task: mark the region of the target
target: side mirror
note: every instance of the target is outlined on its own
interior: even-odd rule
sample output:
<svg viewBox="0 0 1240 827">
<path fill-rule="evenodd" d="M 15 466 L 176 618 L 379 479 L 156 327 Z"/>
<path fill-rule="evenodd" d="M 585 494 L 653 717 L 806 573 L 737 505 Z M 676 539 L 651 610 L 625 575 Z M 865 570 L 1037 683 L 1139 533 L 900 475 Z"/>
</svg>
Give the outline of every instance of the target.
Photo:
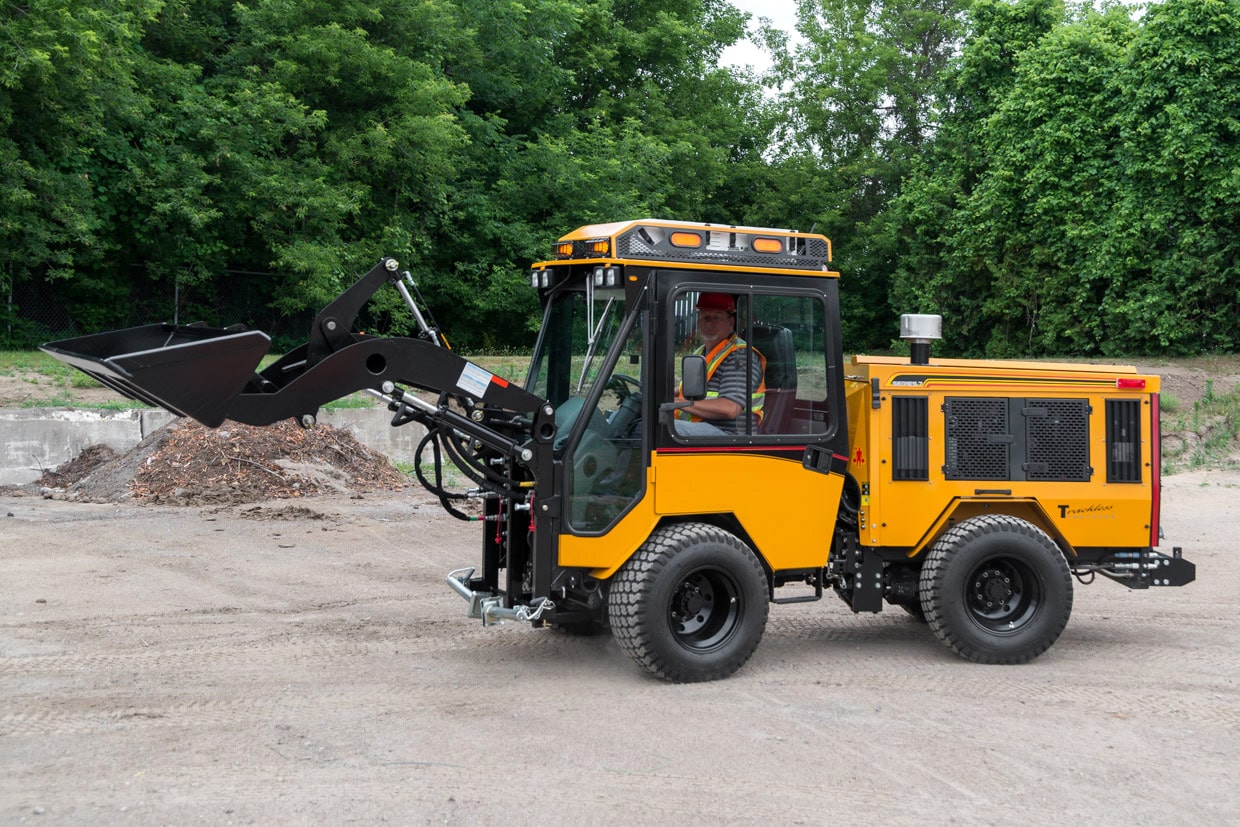
<svg viewBox="0 0 1240 827">
<path fill-rule="evenodd" d="M 707 370 L 705 357 L 701 355 L 688 355 L 683 357 L 681 366 L 682 384 L 682 394 L 685 399 L 691 401 L 697 401 L 706 398 Z"/>
<path fill-rule="evenodd" d="M 682 378 L 681 391 L 684 401 L 663 403 L 659 408 L 659 418 L 661 423 L 667 427 L 672 427 L 674 412 L 706 397 L 706 358 L 701 355 L 689 355 L 682 358 L 681 373 Z"/>
</svg>

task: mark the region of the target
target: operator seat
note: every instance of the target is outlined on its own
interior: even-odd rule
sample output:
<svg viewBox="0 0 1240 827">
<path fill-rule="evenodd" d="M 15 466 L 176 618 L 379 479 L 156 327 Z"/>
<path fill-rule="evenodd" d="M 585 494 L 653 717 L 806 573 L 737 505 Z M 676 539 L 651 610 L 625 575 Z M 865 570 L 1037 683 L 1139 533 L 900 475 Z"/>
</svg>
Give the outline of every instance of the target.
<svg viewBox="0 0 1240 827">
<path fill-rule="evenodd" d="M 797 382 L 795 345 L 792 331 L 784 326 L 754 323 L 752 327 L 752 346 L 766 358 L 765 377 L 766 392 L 763 410 L 763 418 L 758 432 L 762 434 L 791 433 L 793 408 L 795 403 Z"/>
</svg>

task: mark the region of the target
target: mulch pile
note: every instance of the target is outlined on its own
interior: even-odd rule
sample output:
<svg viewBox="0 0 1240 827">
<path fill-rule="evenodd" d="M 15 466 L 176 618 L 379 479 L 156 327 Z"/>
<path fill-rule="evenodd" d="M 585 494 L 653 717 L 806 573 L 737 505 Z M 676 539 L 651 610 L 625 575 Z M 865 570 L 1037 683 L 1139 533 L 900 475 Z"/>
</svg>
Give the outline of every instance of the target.
<svg viewBox="0 0 1240 827">
<path fill-rule="evenodd" d="M 322 425 L 306 431 L 289 421 L 259 428 L 230 421 L 213 430 L 192 421 L 179 420 L 153 434 L 122 457 L 103 446 L 92 446 L 70 461 L 43 475 L 36 484 L 53 496 L 90 501 L 136 500 L 141 502 L 192 505 L 210 503 L 247 503 L 265 500 L 308 497 L 330 492 L 346 493 L 400 490 L 408 481 L 384 456 L 359 442 L 351 432 Z"/>
</svg>

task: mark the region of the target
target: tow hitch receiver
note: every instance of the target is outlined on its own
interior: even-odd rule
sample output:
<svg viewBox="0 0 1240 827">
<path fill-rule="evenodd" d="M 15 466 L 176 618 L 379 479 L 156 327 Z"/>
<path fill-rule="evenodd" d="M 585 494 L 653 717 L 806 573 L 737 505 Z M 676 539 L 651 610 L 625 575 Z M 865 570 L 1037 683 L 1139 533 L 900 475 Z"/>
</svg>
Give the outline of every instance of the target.
<svg viewBox="0 0 1240 827">
<path fill-rule="evenodd" d="M 446 579 L 449 586 L 469 603 L 468 617 L 481 619 L 484 626 L 495 625 L 507 620 L 526 621 L 535 621 L 540 619 L 544 613 L 554 609 L 554 603 L 549 599 L 541 598 L 528 605 L 520 605 L 509 608 L 504 607 L 502 598 L 489 592 L 474 590 L 471 583 L 475 570 L 472 566 L 450 572 Z"/>
<path fill-rule="evenodd" d="M 1157 587 L 1183 586 L 1195 580 L 1195 565 L 1182 557 L 1181 549 L 1176 546 L 1170 556 L 1150 549 L 1114 552 L 1101 560 L 1093 569 L 1099 573 L 1132 589 L 1144 589 L 1152 586 Z"/>
</svg>

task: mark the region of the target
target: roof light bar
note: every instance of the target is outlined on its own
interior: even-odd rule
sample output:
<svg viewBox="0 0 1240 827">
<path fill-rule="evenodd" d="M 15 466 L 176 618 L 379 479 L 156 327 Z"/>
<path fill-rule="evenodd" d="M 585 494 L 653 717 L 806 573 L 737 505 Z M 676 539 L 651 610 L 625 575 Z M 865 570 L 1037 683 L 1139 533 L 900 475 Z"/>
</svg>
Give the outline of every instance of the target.
<svg viewBox="0 0 1240 827">
<path fill-rule="evenodd" d="M 679 231 L 670 233 L 669 241 L 674 247 L 689 248 L 698 248 L 702 247 L 704 242 L 701 234 L 696 232 L 691 232 Z"/>
<path fill-rule="evenodd" d="M 763 253 L 774 254 L 783 253 L 785 250 L 783 239 L 770 237 L 754 237 L 752 240 L 752 249 L 757 252 Z"/>
</svg>

